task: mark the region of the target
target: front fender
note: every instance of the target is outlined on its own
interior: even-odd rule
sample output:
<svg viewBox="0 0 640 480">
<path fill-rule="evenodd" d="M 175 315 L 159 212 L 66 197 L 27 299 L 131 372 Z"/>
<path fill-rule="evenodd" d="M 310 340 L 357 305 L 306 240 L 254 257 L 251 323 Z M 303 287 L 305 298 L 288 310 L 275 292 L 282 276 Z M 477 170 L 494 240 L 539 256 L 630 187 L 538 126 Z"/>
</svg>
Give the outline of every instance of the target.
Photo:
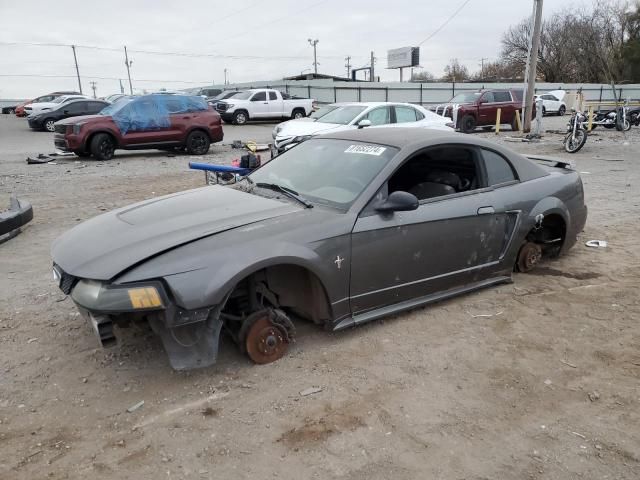
<svg viewBox="0 0 640 480">
<path fill-rule="evenodd" d="M 334 279 L 335 274 L 318 253 L 310 248 L 286 242 L 282 242 L 272 248 L 267 248 L 252 252 L 246 252 L 241 255 L 227 255 L 222 262 L 197 270 L 165 276 L 165 280 L 176 297 L 177 303 L 184 308 L 193 309 L 208 306 L 218 305 L 224 298 L 240 281 L 253 273 L 270 266 L 281 265 L 295 265 L 305 268 L 317 276 L 330 300 L 331 296 L 329 286 Z M 345 273 L 345 289 L 348 285 L 348 274 Z M 344 271 L 349 272 L 346 267 Z"/>
<path fill-rule="evenodd" d="M 563 201 L 556 197 L 545 197 L 536 204 L 531 210 L 529 216 L 525 222 L 528 228 L 527 233 L 535 226 L 535 219 L 540 213 L 546 216 L 554 214 L 561 216 L 564 221 L 568 231 L 571 225 L 571 215 L 569 210 Z"/>
</svg>

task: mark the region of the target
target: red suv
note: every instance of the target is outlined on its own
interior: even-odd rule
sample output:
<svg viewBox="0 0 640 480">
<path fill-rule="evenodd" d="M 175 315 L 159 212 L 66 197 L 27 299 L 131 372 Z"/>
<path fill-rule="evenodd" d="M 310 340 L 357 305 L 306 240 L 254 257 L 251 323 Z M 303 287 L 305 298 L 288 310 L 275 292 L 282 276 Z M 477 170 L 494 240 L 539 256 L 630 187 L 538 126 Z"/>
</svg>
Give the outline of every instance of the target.
<svg viewBox="0 0 640 480">
<path fill-rule="evenodd" d="M 517 130 L 517 126 L 515 112 L 522 109 L 523 89 L 517 89 L 503 90 L 486 90 L 475 92 L 466 92 L 455 95 L 447 104 L 429 108 L 436 113 L 453 119 L 453 110 L 457 106 L 458 110 L 456 127 L 465 133 L 471 133 L 479 126 L 489 129 L 496 124 L 498 107 L 502 110 L 500 124 L 510 124 L 513 130 Z"/>
<path fill-rule="evenodd" d="M 74 117 L 55 122 L 54 145 L 64 151 L 71 151 L 82 157 L 94 156 L 98 160 L 108 160 L 112 158 L 116 149 L 168 149 L 183 148 L 191 155 L 202 155 L 208 152 L 210 143 L 219 142 L 224 138 L 220 116 L 207 103 L 202 97 L 179 95 L 148 95 L 137 97 L 126 97 L 105 108 L 97 115 Z"/>
</svg>

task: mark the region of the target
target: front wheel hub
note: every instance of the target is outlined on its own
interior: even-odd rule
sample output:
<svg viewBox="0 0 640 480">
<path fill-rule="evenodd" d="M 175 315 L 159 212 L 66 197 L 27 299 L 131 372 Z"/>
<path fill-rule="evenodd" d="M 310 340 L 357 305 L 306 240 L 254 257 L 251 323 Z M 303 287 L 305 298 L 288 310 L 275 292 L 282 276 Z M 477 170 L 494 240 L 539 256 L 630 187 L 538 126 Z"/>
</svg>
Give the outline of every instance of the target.
<svg viewBox="0 0 640 480">
<path fill-rule="evenodd" d="M 518 271 L 525 273 L 531 271 L 540 261 L 542 257 L 542 250 L 540 245 L 532 242 L 527 242 L 522 247 L 518 255 L 517 267 Z"/>
<path fill-rule="evenodd" d="M 286 353 L 288 349 L 289 337 L 286 331 L 279 325 L 274 323 L 270 317 L 271 312 L 265 309 L 261 314 L 251 325 L 247 330 L 244 345 L 249 358 L 257 364 L 265 364 L 273 362 L 283 357 Z"/>
</svg>

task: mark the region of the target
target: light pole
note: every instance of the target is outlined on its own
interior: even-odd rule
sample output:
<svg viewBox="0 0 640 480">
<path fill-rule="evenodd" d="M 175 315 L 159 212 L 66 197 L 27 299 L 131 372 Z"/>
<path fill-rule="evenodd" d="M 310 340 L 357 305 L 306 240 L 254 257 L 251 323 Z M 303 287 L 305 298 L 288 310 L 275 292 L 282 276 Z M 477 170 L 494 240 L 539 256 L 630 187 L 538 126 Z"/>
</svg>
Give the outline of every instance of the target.
<svg viewBox="0 0 640 480">
<path fill-rule="evenodd" d="M 316 73 L 317 75 L 317 64 L 318 66 L 317 60 L 317 56 L 316 47 L 319 41 L 318 39 L 312 40 L 310 37 L 308 40 L 309 44 L 313 47 L 314 51 L 314 63 L 313 61 L 315 75 Z"/>
</svg>

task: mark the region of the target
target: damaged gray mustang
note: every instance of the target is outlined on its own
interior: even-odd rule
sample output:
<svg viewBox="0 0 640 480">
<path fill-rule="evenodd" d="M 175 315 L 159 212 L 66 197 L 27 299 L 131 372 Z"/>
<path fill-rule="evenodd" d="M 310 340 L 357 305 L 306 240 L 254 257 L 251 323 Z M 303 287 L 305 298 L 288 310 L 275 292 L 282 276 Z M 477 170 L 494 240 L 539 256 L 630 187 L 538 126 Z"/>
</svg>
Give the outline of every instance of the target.
<svg viewBox="0 0 640 480">
<path fill-rule="evenodd" d="M 138 322 L 147 323 L 162 341 L 173 369 L 186 369 L 211 365 L 216 361 L 220 334 L 224 330 L 255 363 L 269 363 L 283 356 L 295 336 L 295 323 L 303 319 L 335 331 L 473 290 L 511 280 L 512 271 L 529 271 L 544 256 L 556 256 L 570 249 L 585 224 L 587 213 L 580 176 L 567 163 L 542 157 L 527 158 L 491 142 L 461 134 L 406 128 L 369 128 L 315 137 L 296 146 L 229 186 L 208 186 L 148 200 L 87 220 L 60 237 L 52 247 L 54 277 L 92 325 L 103 345 L 115 343 L 114 326 L 125 327 Z"/>
</svg>

